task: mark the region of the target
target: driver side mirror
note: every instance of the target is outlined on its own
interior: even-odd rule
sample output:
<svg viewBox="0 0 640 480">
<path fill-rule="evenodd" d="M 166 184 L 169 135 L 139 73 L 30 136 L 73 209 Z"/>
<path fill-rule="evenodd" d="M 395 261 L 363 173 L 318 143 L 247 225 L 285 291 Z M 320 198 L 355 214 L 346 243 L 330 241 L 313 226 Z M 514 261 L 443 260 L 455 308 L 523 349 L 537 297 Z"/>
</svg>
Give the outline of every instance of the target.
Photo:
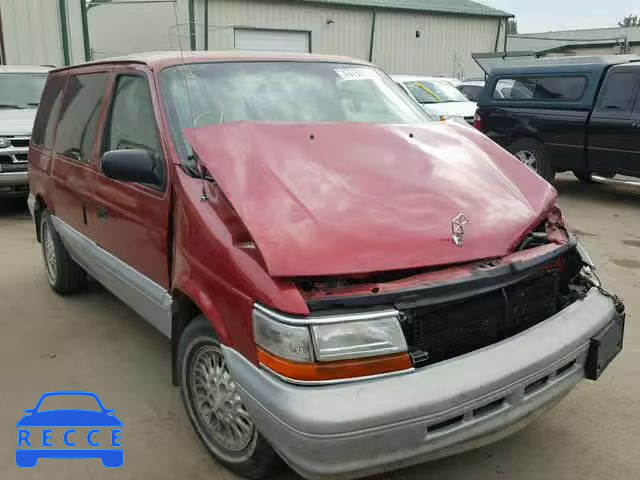
<svg viewBox="0 0 640 480">
<path fill-rule="evenodd" d="M 163 182 L 158 170 L 158 162 L 150 150 L 142 149 L 127 149 L 125 150 L 116 150 L 105 152 L 102 158 L 101 164 L 104 175 L 114 180 L 147 184 L 158 186 L 162 186 Z"/>
</svg>

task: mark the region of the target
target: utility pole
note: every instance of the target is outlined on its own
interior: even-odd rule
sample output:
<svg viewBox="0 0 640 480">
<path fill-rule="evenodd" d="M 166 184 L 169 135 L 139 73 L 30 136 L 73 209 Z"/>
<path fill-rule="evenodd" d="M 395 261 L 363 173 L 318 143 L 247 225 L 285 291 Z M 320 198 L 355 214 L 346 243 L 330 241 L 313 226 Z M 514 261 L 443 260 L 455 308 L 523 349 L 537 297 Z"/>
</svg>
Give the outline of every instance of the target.
<svg viewBox="0 0 640 480">
<path fill-rule="evenodd" d="M 4 38 L 2 19 L 2 15 L 1 8 L 0 6 L 0 65 L 2 65 L 6 63 L 6 54 Z"/>
<path fill-rule="evenodd" d="M 82 25 L 83 38 L 85 59 L 87 62 L 92 60 L 89 32 L 88 17 L 88 11 L 87 4 L 86 0 L 80 0 L 81 19 Z"/>
<path fill-rule="evenodd" d="M 188 0 L 188 10 L 189 28 L 190 46 L 190 50 L 195 52 L 196 48 L 196 40 L 195 17 L 195 8 L 194 4 L 195 0 Z"/>
</svg>

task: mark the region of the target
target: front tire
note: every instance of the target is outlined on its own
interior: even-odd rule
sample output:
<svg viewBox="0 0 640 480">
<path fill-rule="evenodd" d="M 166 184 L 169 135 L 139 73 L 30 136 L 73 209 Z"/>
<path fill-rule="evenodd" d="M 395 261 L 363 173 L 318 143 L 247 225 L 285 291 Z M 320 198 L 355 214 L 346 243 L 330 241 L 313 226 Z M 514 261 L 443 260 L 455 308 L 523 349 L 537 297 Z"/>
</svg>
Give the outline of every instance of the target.
<svg viewBox="0 0 640 480">
<path fill-rule="evenodd" d="M 41 216 L 40 230 L 41 238 L 41 247 L 44 266 L 48 281 L 51 288 L 61 295 L 65 295 L 79 292 L 86 286 L 87 280 L 86 272 L 71 258 L 64 245 L 58 233 L 55 229 L 49 213 L 45 210 Z"/>
<path fill-rule="evenodd" d="M 257 429 L 241 401 L 236 385 L 228 369 L 222 347 L 209 323 L 204 316 L 200 315 L 187 326 L 180 339 L 178 349 L 181 394 L 188 416 L 200 439 L 210 454 L 229 469 L 242 476 L 254 479 L 270 478 L 273 473 L 282 466 L 282 461 Z"/>
<path fill-rule="evenodd" d="M 520 161 L 532 170 L 549 182 L 552 182 L 555 177 L 555 171 L 546 157 L 543 145 L 535 139 L 524 138 L 516 141 L 506 149 L 511 153 Z"/>
</svg>

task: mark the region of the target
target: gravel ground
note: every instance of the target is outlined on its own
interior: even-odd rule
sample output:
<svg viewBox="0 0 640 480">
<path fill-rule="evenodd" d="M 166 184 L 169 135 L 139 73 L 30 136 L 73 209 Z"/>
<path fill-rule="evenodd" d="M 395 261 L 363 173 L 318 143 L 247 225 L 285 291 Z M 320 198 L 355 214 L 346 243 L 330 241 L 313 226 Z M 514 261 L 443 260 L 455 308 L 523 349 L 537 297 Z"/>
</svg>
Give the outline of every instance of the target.
<svg viewBox="0 0 640 480">
<path fill-rule="evenodd" d="M 219 480 L 236 478 L 208 457 L 192 431 L 182 407 L 177 389 L 171 386 L 169 373 L 170 351 L 168 342 L 114 297 L 97 285 L 81 295 L 62 299 L 47 287 L 33 227 L 23 202 L 0 200 L 0 437 L 0 479 L 103 479 L 178 478 Z M 414 480 L 432 478 L 471 480 L 504 479 L 532 480 L 541 478 L 571 480 L 604 479 L 637 480 L 640 468 L 640 329 L 637 323 L 640 301 L 640 189 L 605 185 L 583 186 L 566 174 L 557 180 L 561 206 L 595 261 L 606 287 L 624 298 L 628 313 L 625 349 L 599 382 L 583 382 L 558 407 L 523 431 L 497 444 L 436 462 L 384 475 L 378 478 Z M 26 408 L 32 408 L 42 392 L 62 389 L 96 391 L 107 408 L 113 408 L 123 423 L 124 467 L 118 470 L 103 469 L 98 460 L 73 461 L 42 460 L 34 470 L 19 470 L 14 463 L 17 434 L 15 424 Z M 281 478 L 291 480 L 298 478 L 290 473 Z"/>
</svg>

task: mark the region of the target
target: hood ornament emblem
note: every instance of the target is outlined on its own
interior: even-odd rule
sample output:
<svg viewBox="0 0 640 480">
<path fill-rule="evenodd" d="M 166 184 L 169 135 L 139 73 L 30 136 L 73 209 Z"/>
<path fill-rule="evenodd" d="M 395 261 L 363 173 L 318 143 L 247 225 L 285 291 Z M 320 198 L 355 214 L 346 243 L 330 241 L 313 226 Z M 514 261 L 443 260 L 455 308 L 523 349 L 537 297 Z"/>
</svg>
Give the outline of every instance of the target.
<svg viewBox="0 0 640 480">
<path fill-rule="evenodd" d="M 459 246 L 459 247 L 463 246 L 464 240 L 464 227 L 470 223 L 466 216 L 461 213 L 455 217 L 451 220 L 452 230 L 452 239 L 455 245 Z"/>
</svg>

